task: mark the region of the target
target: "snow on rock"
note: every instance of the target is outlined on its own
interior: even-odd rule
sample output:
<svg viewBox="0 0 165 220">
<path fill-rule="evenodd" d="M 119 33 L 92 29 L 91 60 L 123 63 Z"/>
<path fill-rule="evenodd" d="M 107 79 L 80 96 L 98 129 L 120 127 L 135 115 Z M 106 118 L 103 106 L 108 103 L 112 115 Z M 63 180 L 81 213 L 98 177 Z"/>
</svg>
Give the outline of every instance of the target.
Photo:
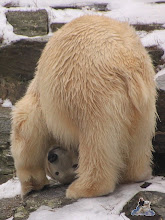
<svg viewBox="0 0 165 220">
<path fill-rule="evenodd" d="M 92 219 L 98 220 L 102 219 L 107 220 L 109 219 L 118 220 L 128 219 L 124 213 L 119 214 L 123 207 L 134 195 L 140 191 L 157 191 L 165 193 L 165 179 L 162 177 L 155 177 L 148 181 L 152 183 L 147 189 L 143 189 L 139 186 L 143 183 L 127 184 L 121 185 L 115 190 L 116 191 L 108 196 L 94 198 L 84 199 L 80 199 L 76 202 L 58 209 L 51 209 L 48 207 L 41 207 L 36 211 L 30 214 L 28 220 L 45 220 L 47 219 L 52 220 L 56 219 L 61 220 L 65 220 L 69 219 L 74 220 L 85 220 L 83 219 L 94 220 Z"/>
<path fill-rule="evenodd" d="M 159 89 L 164 90 L 165 90 L 165 68 L 163 69 L 156 74 L 155 77 L 156 82 Z"/>
<path fill-rule="evenodd" d="M 4 183 L 0 185 L 0 199 L 5 198 L 10 198 L 15 197 L 15 196 L 20 194 L 21 190 L 20 181 L 19 183 L 18 178 L 14 178 L 10 180 L 5 183 Z"/>
<path fill-rule="evenodd" d="M 119 185 L 114 192 L 107 196 L 100 197 L 94 198 L 80 199 L 76 202 L 72 204 L 65 206 L 61 208 L 52 209 L 47 206 L 42 206 L 36 211 L 31 213 L 28 220 L 48 220 L 46 219 L 52 220 L 56 219 L 61 220 L 69 220 L 67 219 L 75 220 L 79 219 L 80 220 L 88 219 L 89 220 L 94 220 L 92 219 L 98 220 L 102 219 L 107 220 L 111 219 L 115 220 L 119 220 L 128 219 L 124 213 L 120 213 L 124 206 L 134 195 L 140 191 L 155 191 L 165 193 L 165 177 L 154 177 L 147 182 L 153 183 L 145 189 L 141 188 L 142 183 L 138 183 L 128 184 Z M 20 184 L 18 178 L 14 178 L 1 185 L 0 186 L 0 199 L 5 198 L 9 198 L 14 197 L 19 194 L 21 189 Z"/>
<path fill-rule="evenodd" d="M 13 216 L 7 219 L 5 220 L 13 220 L 15 218 Z"/>
<path fill-rule="evenodd" d="M 0 5 L 2 5 L 3 6 L 12 2 L 13 4 L 18 5 L 24 7 L 50 7 L 67 6 L 84 6 L 89 5 L 95 3 L 109 3 L 109 0 L 84 0 L 86 1 L 78 0 L 46 0 L 11 0 L 1 0 Z"/>
<path fill-rule="evenodd" d="M 95 15 L 93 14 L 101 15 L 104 13 L 100 12 L 96 12 L 92 10 L 89 10 L 85 8 L 81 9 L 83 10 L 78 9 L 74 10 L 76 9 L 70 9 L 58 10 L 47 8 L 47 13 L 48 11 L 50 23 L 55 23 L 53 22 L 60 23 L 67 23 L 76 18 L 84 15 Z"/>
<path fill-rule="evenodd" d="M 165 4 L 152 4 L 157 0 L 127 0 L 123 1 L 119 0 L 88 0 L 84 1 L 66 0 L 48 0 L 50 1 L 44 0 L 0 0 L 0 37 L 2 36 L 4 39 L 4 43 L 9 43 L 13 41 L 18 40 L 22 38 L 27 38 L 24 36 L 17 35 L 13 33 L 13 27 L 7 22 L 5 14 L 7 11 L 14 10 L 19 10 L 23 11 L 28 10 L 36 10 L 45 8 L 47 10 L 49 17 L 49 23 L 55 22 L 64 23 L 69 22 L 75 18 L 87 14 L 96 14 L 103 15 L 117 19 L 123 21 L 127 21 L 132 24 L 142 23 L 146 24 L 153 23 L 158 23 L 165 24 L 165 18 L 164 14 L 165 8 Z M 77 9 L 73 9 L 55 10 L 50 7 L 66 6 L 70 5 L 72 6 L 79 5 L 83 6 L 93 4 L 108 4 L 108 9 L 111 11 L 105 12 L 98 12 L 94 10 L 89 10 L 85 7 L 81 10 Z M 17 6 L 22 6 L 20 7 L 6 9 L 3 6 L 10 3 L 14 4 Z M 156 31 L 155 35 L 150 37 L 154 38 L 158 33 Z M 161 40 L 164 33 L 165 32 L 161 32 Z"/>
<path fill-rule="evenodd" d="M 107 15 L 113 18 L 118 19 L 124 21 L 128 21 L 128 22 L 133 24 L 142 23 L 146 24 L 153 23 L 165 23 L 165 18 L 164 14 L 165 10 L 165 3 L 164 5 L 160 4 L 149 4 L 149 2 L 153 2 L 155 1 L 137 0 L 127 0 L 123 1 L 119 0 L 111 0 L 109 4 L 109 9 L 113 11 L 107 12 Z"/>
<path fill-rule="evenodd" d="M 143 37 L 141 39 L 142 42 L 145 47 L 147 47 L 155 45 L 163 47 L 165 50 L 165 30 L 156 30 L 154 31 L 150 33 L 149 33 Z"/>
<path fill-rule="evenodd" d="M 10 25 L 7 21 L 5 13 L 8 11 L 7 9 L 3 8 L 0 7 L 0 38 L 4 39 L 3 40 L 3 44 L 9 44 L 13 41 L 16 41 L 24 38 L 28 38 L 25 36 L 16 35 L 13 31 L 13 29 L 12 25 Z"/>
<path fill-rule="evenodd" d="M 13 106 L 10 100 L 9 99 L 5 99 L 3 102 L 2 107 L 8 107 L 12 108 Z"/>
</svg>

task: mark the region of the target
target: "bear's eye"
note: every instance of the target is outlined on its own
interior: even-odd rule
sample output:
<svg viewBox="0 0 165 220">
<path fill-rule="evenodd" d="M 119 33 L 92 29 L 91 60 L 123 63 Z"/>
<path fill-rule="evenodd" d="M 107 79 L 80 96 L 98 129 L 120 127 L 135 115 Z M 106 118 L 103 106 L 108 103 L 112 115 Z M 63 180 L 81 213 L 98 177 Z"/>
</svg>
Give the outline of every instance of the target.
<svg viewBox="0 0 165 220">
<path fill-rule="evenodd" d="M 74 164 L 72 167 L 72 168 L 76 169 L 78 166 L 78 164 Z"/>
<path fill-rule="evenodd" d="M 55 162 L 58 158 L 58 155 L 51 152 L 49 152 L 48 157 L 48 161 L 51 163 Z"/>
<path fill-rule="evenodd" d="M 59 175 L 59 172 L 55 172 L 55 175 Z"/>
</svg>

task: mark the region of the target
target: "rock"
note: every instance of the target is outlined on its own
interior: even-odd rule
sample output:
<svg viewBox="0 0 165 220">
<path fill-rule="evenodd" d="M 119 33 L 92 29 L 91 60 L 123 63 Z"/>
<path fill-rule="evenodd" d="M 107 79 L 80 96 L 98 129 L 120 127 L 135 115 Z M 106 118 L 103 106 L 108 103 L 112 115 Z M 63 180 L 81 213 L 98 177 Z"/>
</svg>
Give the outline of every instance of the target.
<svg viewBox="0 0 165 220">
<path fill-rule="evenodd" d="M 150 32 L 156 30 L 164 30 L 165 29 L 164 24 L 152 23 L 154 24 L 135 24 L 131 25 L 137 30 L 135 31 L 143 31 Z"/>
<path fill-rule="evenodd" d="M 131 216 L 131 211 L 135 209 L 138 203 L 139 199 L 140 198 L 142 197 L 145 201 L 147 200 L 151 202 L 151 209 L 155 212 L 155 216 L 150 217 L 150 218 L 154 220 L 160 220 L 165 219 L 165 205 L 164 207 L 165 201 L 165 193 L 163 193 L 152 191 L 142 191 L 138 193 L 124 206 L 122 212 L 125 212 L 125 214 L 128 218 L 132 220 L 133 219 L 147 220 L 149 217 L 143 216 Z"/>
<path fill-rule="evenodd" d="M 165 91 L 161 90 L 158 91 L 157 109 L 158 116 L 157 123 L 156 134 L 154 138 L 153 139 L 153 144 L 155 152 L 153 153 L 154 157 L 154 169 L 153 171 L 154 175 L 161 175 L 165 176 L 165 168 L 164 164 L 165 158 Z"/>
<path fill-rule="evenodd" d="M 94 9 L 96 11 L 109 11 L 108 3 L 94 3 L 93 5 L 91 4 L 90 6 L 90 4 L 84 7 L 88 7 L 86 8 L 91 10 Z"/>
<path fill-rule="evenodd" d="M 5 99 L 8 98 L 12 101 L 13 104 L 21 97 L 23 96 L 27 86 L 29 82 L 33 77 L 35 71 L 36 65 L 37 62 L 45 45 L 49 38 L 50 37 L 38 37 L 40 38 L 32 39 L 24 39 L 15 42 L 10 45 L 4 47 L 0 47 L 0 67 L 1 65 L 0 72 L 0 90 L 1 98 Z"/>
<path fill-rule="evenodd" d="M 158 93 L 157 107 L 157 111 L 159 118 L 157 120 L 157 131 L 165 132 L 165 91 L 161 90 L 159 90 Z"/>
<path fill-rule="evenodd" d="M 4 183 L 5 182 L 9 179 L 13 177 L 14 169 L 14 164 L 13 159 L 11 155 L 10 148 L 10 128 L 11 130 L 10 121 L 10 114 L 11 110 L 8 108 L 4 108 L 0 107 L 0 184 Z"/>
<path fill-rule="evenodd" d="M 158 73 L 163 73 L 161 74 L 158 76 L 157 76 L 156 80 L 158 88 L 165 91 L 165 69 L 162 70 Z"/>
<path fill-rule="evenodd" d="M 154 3 L 159 4 L 165 4 L 165 1 L 157 1 Z"/>
<path fill-rule="evenodd" d="M 161 59 L 164 53 L 164 50 L 160 48 L 156 47 L 158 46 L 153 46 L 151 47 L 146 47 L 147 50 L 149 54 L 150 55 L 153 62 L 153 65 L 156 67 L 161 64 Z"/>
<path fill-rule="evenodd" d="M 83 9 L 84 7 L 90 10 L 95 9 L 93 10 L 100 11 L 107 11 L 109 10 L 108 5 L 108 3 L 88 3 L 78 2 L 80 3 L 68 4 L 61 6 L 60 5 L 55 7 L 52 7 L 57 10 L 60 9 Z"/>
<path fill-rule="evenodd" d="M 154 137 L 153 142 L 156 152 L 160 153 L 164 153 L 165 155 L 165 132 L 161 132 L 157 131 L 156 134 L 155 139 Z"/>
<path fill-rule="evenodd" d="M 29 80 L 24 80 L 20 81 L 19 77 L 18 80 L 13 78 L 9 73 L 9 75 L 3 78 L 0 78 L 0 90 L 1 98 L 4 100 L 9 98 L 13 105 L 14 103 L 24 95 L 27 87 L 29 83 Z"/>
<path fill-rule="evenodd" d="M 165 176 L 165 165 L 164 167 L 165 161 L 165 154 L 163 153 L 159 153 L 159 150 L 157 153 L 157 151 L 153 153 L 154 157 L 154 162 L 153 160 L 154 165 L 153 170 L 153 175 L 156 175 Z"/>
<path fill-rule="evenodd" d="M 50 26 L 50 27 L 52 31 L 53 32 L 54 32 L 61 28 L 65 23 L 52 23 Z"/>
<path fill-rule="evenodd" d="M 24 206 L 21 206 L 17 208 L 15 215 L 14 214 L 15 219 L 22 219 L 29 214 L 28 213 L 28 212 Z"/>
<path fill-rule="evenodd" d="M 3 37 L 1 35 L 0 38 L 0 47 L 3 41 Z"/>
<path fill-rule="evenodd" d="M 3 78 L 7 75 L 11 75 L 13 78 L 22 80 L 26 81 L 27 80 L 31 80 L 33 77 L 34 71 L 38 60 L 45 45 L 49 38 L 47 37 L 38 37 L 40 38 L 30 39 L 24 39 L 15 42 L 10 45 L 5 46 L 0 48 L 0 67 L 1 65 L 0 74 Z"/>
<path fill-rule="evenodd" d="M 40 36 L 48 34 L 48 18 L 47 11 L 45 10 L 38 10 L 36 11 L 9 11 L 6 13 L 7 21 L 13 26 L 15 34 L 29 36 L 29 37 Z"/>
<path fill-rule="evenodd" d="M 11 125 L 10 127 L 10 114 L 11 110 L 8 108 L 6 108 L 0 107 L 0 145 L 0 149 L 5 149 L 5 146 L 4 146 L 7 142 L 8 144 L 10 140 L 9 139 Z M 1 148 L 1 146 L 2 146 L 4 147 Z"/>
<path fill-rule="evenodd" d="M 14 216 L 14 220 L 20 220 L 26 219 L 29 217 L 30 213 L 36 210 L 41 206 L 47 206 L 53 209 L 62 207 L 65 205 L 70 204 L 76 201 L 77 200 L 70 200 L 65 197 L 66 186 L 64 186 L 55 184 L 50 187 L 44 189 L 38 192 L 34 192 L 30 194 L 22 201 L 21 200 L 20 196 L 17 196 L 13 198 L 3 199 L 0 200 L 0 220 L 3 220 L 8 218 L 12 216 Z"/>
</svg>

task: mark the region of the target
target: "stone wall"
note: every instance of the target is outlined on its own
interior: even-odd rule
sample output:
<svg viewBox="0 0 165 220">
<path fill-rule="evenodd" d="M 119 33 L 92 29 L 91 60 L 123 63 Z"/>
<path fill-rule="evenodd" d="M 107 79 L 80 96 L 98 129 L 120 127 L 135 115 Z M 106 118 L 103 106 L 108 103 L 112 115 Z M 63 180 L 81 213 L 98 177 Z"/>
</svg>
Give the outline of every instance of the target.
<svg viewBox="0 0 165 220">
<path fill-rule="evenodd" d="M 65 23 L 50 23 L 47 12 L 45 9 L 33 11 L 21 11 L 10 8 L 10 9 L 6 14 L 7 21 L 13 26 L 13 30 L 16 35 L 28 36 L 26 38 L 15 41 L 8 45 L 5 45 L 3 41 L 3 36 L 0 36 L 0 98 L 5 99 L 9 98 L 14 103 L 23 96 L 28 85 L 34 74 L 37 62 L 45 45 L 49 38 L 51 33 L 59 29 Z M 11 157 L 9 148 L 10 144 L 9 133 L 10 135 L 10 109 L 0 107 L 0 184 L 13 175 L 13 162 Z M 165 91 L 159 90 L 159 97 L 157 103 L 157 108 L 160 120 L 158 122 L 156 136 L 153 141 L 154 147 L 156 152 L 154 153 L 155 163 L 155 174 L 165 174 L 165 169 L 163 165 L 165 158 Z M 165 62 L 162 58 L 164 51 L 160 48 L 156 46 L 146 48 L 151 56 L 156 70 L 157 72 L 162 64 L 165 66 Z M 165 27 L 161 24 L 152 24 L 146 25 L 136 24 L 134 26 L 138 32 L 143 30 L 147 32 L 159 29 L 165 29 Z M 105 4 L 101 5 L 97 5 L 89 6 L 97 10 L 104 11 L 108 10 Z"/>
</svg>

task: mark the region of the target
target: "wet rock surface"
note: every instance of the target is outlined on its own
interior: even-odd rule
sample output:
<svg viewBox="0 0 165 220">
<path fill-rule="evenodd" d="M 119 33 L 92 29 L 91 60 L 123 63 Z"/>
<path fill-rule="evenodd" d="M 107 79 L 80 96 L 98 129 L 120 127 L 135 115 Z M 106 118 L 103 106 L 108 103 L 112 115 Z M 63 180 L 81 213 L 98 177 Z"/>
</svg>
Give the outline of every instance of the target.
<svg viewBox="0 0 165 220">
<path fill-rule="evenodd" d="M 0 92 L 1 96 L 0 98 L 4 99 L 9 98 L 12 102 L 13 104 L 24 95 L 25 92 L 30 80 L 32 79 L 35 71 L 36 65 L 37 62 L 45 45 L 48 40 L 48 37 L 40 37 L 36 39 L 23 39 L 19 41 L 15 42 L 10 45 L 0 48 L 0 67 L 1 65 L 0 72 Z"/>
<path fill-rule="evenodd" d="M 122 212 L 125 212 L 125 214 L 129 219 L 134 220 L 139 220 L 137 219 L 144 220 L 150 219 L 157 220 L 161 220 L 165 219 L 165 205 L 164 207 L 165 201 L 165 193 L 163 193 L 152 191 L 142 191 L 138 193 L 124 206 Z M 136 208 L 138 204 L 139 198 L 141 198 L 141 197 L 146 201 L 150 201 L 151 203 L 151 209 L 155 212 L 155 216 L 132 216 L 130 212 Z"/>
</svg>

